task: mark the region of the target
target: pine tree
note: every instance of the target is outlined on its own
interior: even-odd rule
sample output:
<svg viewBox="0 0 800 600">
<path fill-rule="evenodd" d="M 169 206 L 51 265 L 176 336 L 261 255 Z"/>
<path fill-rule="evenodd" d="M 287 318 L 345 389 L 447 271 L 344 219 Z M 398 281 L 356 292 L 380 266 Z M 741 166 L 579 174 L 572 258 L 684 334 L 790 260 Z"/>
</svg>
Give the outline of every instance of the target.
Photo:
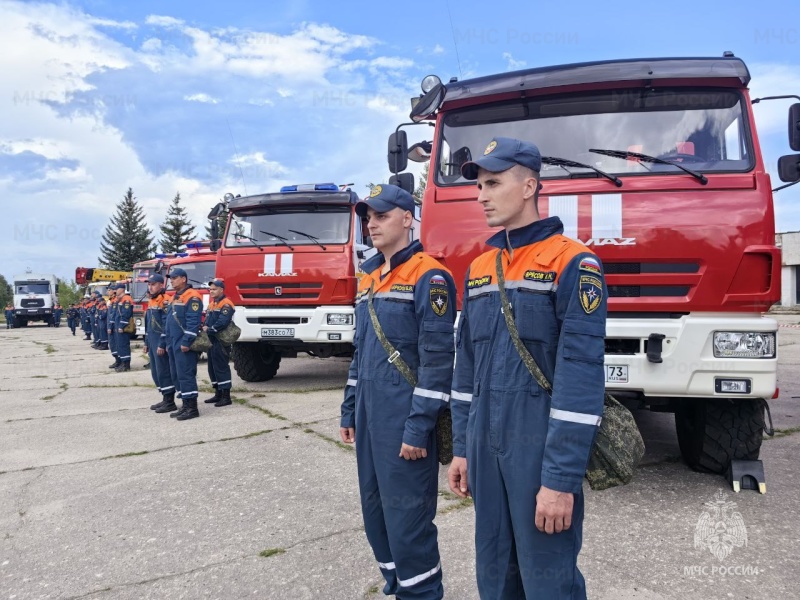
<svg viewBox="0 0 800 600">
<path fill-rule="evenodd" d="M 430 164 L 429 160 L 423 167 L 422 171 L 419 177 L 419 182 L 417 186 L 413 195 L 417 202 L 421 204 L 423 200 L 423 196 L 425 191 L 429 174 Z"/>
<path fill-rule="evenodd" d="M 191 239 L 195 236 L 195 227 L 192 225 L 184 207 L 180 203 L 180 193 L 176 193 L 174 198 L 168 209 L 165 221 L 161 225 L 160 230 L 162 236 L 160 242 L 162 252 L 167 253 L 174 253 L 184 251 L 184 241 Z"/>
<path fill-rule="evenodd" d="M 134 263 L 151 258 L 156 249 L 152 230 L 147 226 L 143 210 L 134 197 L 132 188 L 130 188 L 117 206 L 116 212 L 111 218 L 102 237 L 100 248 L 101 252 L 100 263 L 107 269 L 130 271 Z"/>
</svg>

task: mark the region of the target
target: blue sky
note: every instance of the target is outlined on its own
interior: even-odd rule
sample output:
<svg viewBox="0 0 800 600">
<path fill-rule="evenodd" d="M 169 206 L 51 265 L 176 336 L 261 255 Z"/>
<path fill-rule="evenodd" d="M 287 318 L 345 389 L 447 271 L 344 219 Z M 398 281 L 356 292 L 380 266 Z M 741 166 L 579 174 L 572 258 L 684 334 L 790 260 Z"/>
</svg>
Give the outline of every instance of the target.
<svg viewBox="0 0 800 600">
<path fill-rule="evenodd" d="M 0 225 L 0 271 L 9 279 L 27 267 L 72 278 L 75 266 L 97 266 L 101 233 L 126 189 L 132 186 L 154 229 L 162 222 L 170 199 L 179 190 L 199 229 L 209 208 L 227 192 L 252 193 L 277 190 L 282 184 L 321 181 L 351 183 L 363 195 L 367 183 L 386 180 L 385 139 L 398 123 L 408 120 L 409 98 L 419 93 L 419 81 L 427 73 L 464 78 L 529 67 L 603 59 L 669 56 L 718 56 L 731 49 L 749 65 L 753 95 L 800 94 L 800 32 L 794 0 L 774 0 L 757 5 L 745 1 L 648 3 L 575 1 L 571 3 L 449 1 L 411 5 L 352 1 L 326 2 L 308 0 L 282 3 L 174 1 L 116 2 L 101 0 L 50 3 L 0 0 L 2 52 L 0 56 L 0 185 L 5 213 Z M 755 108 L 763 155 L 777 186 L 776 159 L 789 151 L 786 135 L 787 100 L 759 105 Z M 800 188 L 776 193 L 777 230 L 800 230 Z"/>
</svg>

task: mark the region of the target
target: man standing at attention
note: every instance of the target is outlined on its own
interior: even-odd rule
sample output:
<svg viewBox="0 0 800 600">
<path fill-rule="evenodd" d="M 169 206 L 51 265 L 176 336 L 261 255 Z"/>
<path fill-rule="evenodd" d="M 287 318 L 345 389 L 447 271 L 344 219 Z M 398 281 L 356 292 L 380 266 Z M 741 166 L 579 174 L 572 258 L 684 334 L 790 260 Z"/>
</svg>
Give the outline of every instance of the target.
<svg viewBox="0 0 800 600">
<path fill-rule="evenodd" d="M 197 399 L 198 393 L 196 376 L 197 370 L 198 354 L 189 348 L 199 333 L 203 305 L 200 293 L 189 284 L 186 271 L 181 268 L 173 268 L 168 272 L 175 294 L 168 306 L 165 318 L 166 347 L 168 354 L 172 379 L 183 402 L 181 409 L 169 415 L 181 421 L 198 417 Z"/>
<path fill-rule="evenodd" d="M 367 537 L 386 583 L 383 594 L 396 596 L 397 600 L 443 598 L 442 574 L 434 519 L 437 501 L 438 465 L 434 429 L 438 416 L 449 400 L 454 353 L 455 287 L 451 274 L 437 261 L 426 254 L 418 241 L 409 242 L 415 207 L 412 195 L 393 185 L 375 185 L 368 199 L 355 205 L 357 214 L 368 218 L 368 230 L 378 254 L 364 263 L 355 308 L 355 353 L 350 367 L 341 414 L 341 440 L 347 444 L 355 442 L 362 509 Z"/>
<path fill-rule="evenodd" d="M 165 295 L 164 277 L 160 274 L 155 273 L 148 278 L 148 290 L 149 296 L 148 307 L 145 313 L 145 335 L 149 361 L 149 366 L 153 380 L 162 397 L 162 401 L 149 407 L 157 413 L 166 413 L 178 410 L 175 401 L 175 387 L 172 379 L 166 347 L 166 312 L 169 302 Z"/>
<path fill-rule="evenodd" d="M 476 553 L 478 588 L 482 599 L 538 598 L 556 600 L 585 600 L 585 581 L 576 564 L 581 545 L 584 505 L 582 482 L 603 409 L 604 389 L 604 343 L 607 295 L 600 260 L 582 244 L 564 236 L 561 220 L 555 216 L 541 220 L 538 211 L 540 152 L 534 144 L 508 138 L 496 138 L 489 143 L 482 157 L 462 165 L 462 176 L 477 181 L 479 202 L 490 227 L 503 227 L 486 244 L 495 248 L 474 259 L 467 273 L 457 341 L 457 357 L 452 396 L 454 458 L 448 473 L 451 490 L 461 497 L 473 494 L 476 516 Z M 531 356 L 553 388 L 551 397 L 531 374 Z M 510 310 L 505 309 L 500 293 L 500 273 L 503 277 Z"/>
<path fill-rule="evenodd" d="M 214 396 L 205 400 L 204 403 L 212 403 L 217 407 L 227 406 L 232 404 L 231 398 L 232 376 L 229 363 L 232 347 L 224 344 L 216 335 L 225 329 L 231 322 L 235 311 L 235 307 L 231 300 L 225 296 L 224 290 L 225 284 L 224 280 L 219 277 L 209 282 L 209 290 L 211 298 L 211 302 L 208 307 L 204 329 L 208 333 L 212 346 L 208 354 L 208 370 L 211 383 L 215 391 Z"/>
</svg>

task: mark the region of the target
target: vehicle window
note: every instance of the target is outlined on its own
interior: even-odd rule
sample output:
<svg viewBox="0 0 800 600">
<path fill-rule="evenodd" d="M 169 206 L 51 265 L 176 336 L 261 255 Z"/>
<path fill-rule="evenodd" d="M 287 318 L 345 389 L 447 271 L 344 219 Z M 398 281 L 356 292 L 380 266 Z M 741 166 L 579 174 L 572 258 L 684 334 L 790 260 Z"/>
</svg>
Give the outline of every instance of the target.
<svg viewBox="0 0 800 600">
<path fill-rule="evenodd" d="M 177 264 L 171 264 L 169 268 L 180 268 L 186 271 L 187 275 L 187 280 L 194 288 L 208 287 L 208 282 L 215 278 L 216 261 L 207 261 Z M 167 289 L 172 290 L 172 279 L 168 279 Z"/>
<path fill-rule="evenodd" d="M 50 294 L 50 288 L 49 284 L 43 283 L 30 283 L 26 284 L 15 284 L 16 294 Z"/>
<path fill-rule="evenodd" d="M 231 220 L 226 238 L 226 247 L 237 247 L 258 245 L 265 246 L 283 246 L 287 243 L 293 246 L 300 246 L 334 244 L 344 244 L 350 240 L 352 217 L 352 212 L 350 206 L 322 207 L 310 205 L 305 207 L 300 206 L 284 207 L 261 207 L 256 210 L 237 213 Z"/>
<path fill-rule="evenodd" d="M 460 166 L 474 157 L 482 156 L 489 141 L 498 136 L 529 140 L 536 143 L 543 155 L 563 158 L 591 165 L 601 170 L 620 175 L 658 173 L 684 173 L 674 166 L 642 162 L 592 153 L 590 149 L 633 151 L 677 162 L 689 168 L 703 172 L 747 171 L 753 167 L 749 134 L 743 114 L 741 93 L 730 90 L 672 88 L 648 90 L 613 90 L 576 95 L 549 96 L 457 110 L 445 115 L 441 144 L 437 157 L 436 175 L 439 186 L 469 183 L 460 176 Z M 541 175 L 543 179 L 570 177 L 570 172 L 589 176 L 590 169 L 543 165 Z"/>
</svg>

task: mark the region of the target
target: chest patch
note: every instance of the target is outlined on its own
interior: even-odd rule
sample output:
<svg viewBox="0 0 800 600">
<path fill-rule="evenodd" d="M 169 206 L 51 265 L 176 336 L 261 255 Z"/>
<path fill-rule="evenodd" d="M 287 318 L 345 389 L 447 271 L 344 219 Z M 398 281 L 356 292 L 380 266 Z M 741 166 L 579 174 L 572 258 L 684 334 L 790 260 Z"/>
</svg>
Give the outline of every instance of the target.
<svg viewBox="0 0 800 600">
<path fill-rule="evenodd" d="M 555 281 L 556 277 L 556 271 L 545 271 L 529 270 L 525 272 L 524 277 L 525 280 L 533 281 L 546 282 L 551 282 Z"/>
<path fill-rule="evenodd" d="M 490 284 L 492 279 L 491 275 L 487 275 L 482 277 L 468 280 L 467 285 L 467 289 L 475 289 Z"/>
</svg>

